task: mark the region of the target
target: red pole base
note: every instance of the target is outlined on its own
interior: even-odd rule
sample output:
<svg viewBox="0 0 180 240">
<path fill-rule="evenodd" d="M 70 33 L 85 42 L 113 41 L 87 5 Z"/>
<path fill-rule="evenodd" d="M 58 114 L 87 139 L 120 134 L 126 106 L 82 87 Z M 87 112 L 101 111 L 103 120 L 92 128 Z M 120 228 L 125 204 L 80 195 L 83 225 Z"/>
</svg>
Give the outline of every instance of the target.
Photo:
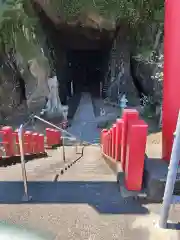
<svg viewBox="0 0 180 240">
<path fill-rule="evenodd" d="M 5 151 L 7 157 L 11 157 L 15 155 L 14 142 L 13 135 L 13 131 L 12 127 L 6 126 L 8 127 L 4 127 L 1 129 L 2 133 L 2 138 L 3 144 Z"/>
<path fill-rule="evenodd" d="M 125 175 L 125 185 L 128 191 L 141 191 L 142 187 L 143 176 L 144 168 L 145 151 L 146 147 L 146 142 L 148 130 L 148 125 L 142 120 L 136 120 L 138 121 L 133 121 L 129 122 L 128 130 L 127 145 L 128 145 L 127 150 L 126 156 Z"/>
<path fill-rule="evenodd" d="M 132 120 L 138 120 L 139 116 L 139 114 L 137 110 L 133 109 L 125 109 L 123 113 L 122 120 L 123 118 L 122 131 L 122 139 L 121 156 L 121 161 L 123 172 L 125 169 L 126 153 L 127 146 L 127 142 L 128 126 L 128 122 Z"/>
<path fill-rule="evenodd" d="M 121 159 L 121 152 L 122 136 L 122 132 L 123 120 L 121 119 L 117 119 L 116 124 L 116 139 L 115 154 L 115 159 L 116 161 L 120 161 Z"/>
<path fill-rule="evenodd" d="M 113 124 L 112 129 L 112 158 L 115 159 L 116 144 L 116 124 Z"/>
</svg>

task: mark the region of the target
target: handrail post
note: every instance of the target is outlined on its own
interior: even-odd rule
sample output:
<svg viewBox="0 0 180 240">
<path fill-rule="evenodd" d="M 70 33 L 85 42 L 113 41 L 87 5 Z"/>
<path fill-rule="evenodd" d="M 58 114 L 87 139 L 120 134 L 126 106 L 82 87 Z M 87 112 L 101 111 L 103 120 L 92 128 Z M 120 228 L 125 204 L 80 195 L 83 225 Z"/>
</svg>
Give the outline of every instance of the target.
<svg viewBox="0 0 180 240">
<path fill-rule="evenodd" d="M 159 225 L 161 228 L 166 228 L 167 226 L 167 222 L 170 208 L 172 201 L 175 183 L 176 181 L 177 172 L 179 164 L 180 154 L 180 111 L 179 114 L 176 129 L 174 141 L 172 149 L 171 157 L 169 166 L 168 171 L 167 179 L 165 189 L 163 200 L 162 209 L 160 218 Z"/>
<path fill-rule="evenodd" d="M 78 152 L 78 147 L 76 142 L 75 147 L 76 155 Z"/>
<path fill-rule="evenodd" d="M 42 122 L 43 122 L 52 127 L 53 127 L 58 130 L 62 132 L 67 134 L 67 135 L 76 139 L 77 140 L 82 140 L 78 138 L 72 134 L 65 130 L 51 123 L 36 115 L 33 115 L 33 118 L 35 118 Z M 91 143 L 87 141 L 82 141 L 85 143 L 89 145 L 93 145 Z M 86 125 L 86 122 L 85 123 Z"/>
<path fill-rule="evenodd" d="M 64 137 L 62 137 L 62 141 L 63 153 L 63 161 L 66 162 L 65 151 L 64 141 Z"/>
<path fill-rule="evenodd" d="M 18 132 L 19 145 L 20 149 L 20 155 L 21 163 L 22 175 L 24 186 L 24 192 L 23 201 L 29 201 L 31 199 L 28 194 L 27 178 L 27 176 L 25 164 L 24 154 L 23 141 L 23 124 L 22 124 L 19 129 Z"/>
</svg>

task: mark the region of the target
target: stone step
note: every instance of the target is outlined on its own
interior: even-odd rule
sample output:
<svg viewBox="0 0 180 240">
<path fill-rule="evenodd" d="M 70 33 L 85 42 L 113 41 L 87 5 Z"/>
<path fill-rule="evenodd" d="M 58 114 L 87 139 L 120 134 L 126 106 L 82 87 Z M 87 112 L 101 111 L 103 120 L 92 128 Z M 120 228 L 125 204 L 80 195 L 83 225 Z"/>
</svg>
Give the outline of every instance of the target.
<svg viewBox="0 0 180 240">
<path fill-rule="evenodd" d="M 164 161 L 160 159 L 150 159 L 146 158 L 145 161 L 144 181 L 144 187 L 147 194 L 147 198 L 152 201 L 157 202 L 162 202 L 164 193 L 165 187 L 168 171 L 168 164 Z M 180 179 L 178 178 L 177 177 L 175 185 L 174 192 L 175 195 L 179 195 L 180 193 Z"/>
</svg>

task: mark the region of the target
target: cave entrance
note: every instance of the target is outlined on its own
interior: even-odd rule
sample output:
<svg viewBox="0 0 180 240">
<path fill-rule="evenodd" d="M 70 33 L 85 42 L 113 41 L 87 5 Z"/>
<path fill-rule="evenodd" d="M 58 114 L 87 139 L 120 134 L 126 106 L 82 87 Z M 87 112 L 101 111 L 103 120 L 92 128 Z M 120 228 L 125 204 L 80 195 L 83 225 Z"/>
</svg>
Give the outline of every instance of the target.
<svg viewBox="0 0 180 240">
<path fill-rule="evenodd" d="M 67 54 L 67 56 L 69 76 L 70 79 L 68 88 L 72 93 L 72 86 L 73 88 L 73 93 L 75 94 L 83 92 L 89 92 L 91 95 L 96 96 L 100 96 L 100 87 L 103 83 L 104 79 L 104 61 L 106 57 L 107 53 L 105 49 L 104 51 L 101 49 L 92 50 L 85 49 L 87 50 L 69 50 Z"/>
<path fill-rule="evenodd" d="M 103 86 L 105 73 L 107 72 L 110 53 L 115 32 L 114 23 L 101 17 L 95 13 L 88 12 L 81 13 L 68 21 L 58 16 L 47 14 L 46 7 L 39 1 L 34 0 L 32 3 L 46 37 L 47 48 L 52 52 L 53 66 L 56 73 L 59 84 L 59 96 L 63 105 L 67 105 L 67 100 L 71 99 L 72 95 L 77 95 L 82 92 L 89 92 L 93 95 L 100 96 L 100 86 Z"/>
</svg>

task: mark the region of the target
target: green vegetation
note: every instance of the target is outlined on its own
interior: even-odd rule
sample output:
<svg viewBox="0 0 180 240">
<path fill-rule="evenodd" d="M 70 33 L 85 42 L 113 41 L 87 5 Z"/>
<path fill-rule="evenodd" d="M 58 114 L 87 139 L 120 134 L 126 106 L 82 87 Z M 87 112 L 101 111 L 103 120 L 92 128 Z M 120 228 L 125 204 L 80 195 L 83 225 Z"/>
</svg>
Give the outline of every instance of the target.
<svg viewBox="0 0 180 240">
<path fill-rule="evenodd" d="M 44 1 L 38 0 L 0 0 L 0 54 L 3 56 L 7 56 L 11 49 L 13 53 L 20 53 L 24 62 L 26 62 L 32 58 L 36 58 L 42 55 L 41 49 L 44 48 L 45 37 L 31 3 L 38 1 L 49 16 L 66 21 L 73 21 L 74 17 L 84 13 L 95 14 L 96 19 L 102 17 L 111 21 L 117 24 L 120 22 L 126 23 L 129 27 L 128 33 L 136 53 L 138 52 L 141 57 L 143 57 L 147 60 L 154 50 L 154 36 L 158 34 L 159 29 L 163 29 L 164 9 L 164 0 L 60 0 L 48 0 Z M 149 31 L 149 35 L 145 33 Z M 48 54 L 47 48 L 45 51 Z"/>
<path fill-rule="evenodd" d="M 84 11 L 94 12 L 112 20 L 116 21 L 120 19 L 126 19 L 136 34 L 136 39 L 140 41 L 143 35 L 141 34 L 147 26 L 151 25 L 152 22 L 163 22 L 164 2 L 163 0 L 60 0 L 51 0 L 43 2 L 50 2 L 46 7 L 51 14 L 59 16 L 65 18 L 66 20 L 70 19 L 75 16 Z M 31 48 L 36 45 L 38 41 L 37 34 L 38 22 L 33 12 L 30 0 L 0 0 L 0 48 L 7 51 L 11 48 L 13 48 L 25 55 L 28 53 L 23 49 L 27 49 L 27 43 Z M 36 48 L 34 51 L 36 52 Z"/>
<path fill-rule="evenodd" d="M 35 31 L 35 27 L 37 22 L 35 18 L 34 17 L 32 18 L 25 12 L 24 5 L 22 0 L 11 0 L 3 1 L 1 0 L 0 7 L 0 51 L 5 53 L 9 52 L 10 48 L 16 50 L 21 53 L 26 57 L 28 58 L 26 49 L 31 48 L 31 53 L 33 50 L 33 48 L 37 42 Z"/>
<path fill-rule="evenodd" d="M 115 20 L 121 18 L 128 18 L 129 22 L 134 24 L 137 22 L 148 21 L 153 19 L 157 21 L 162 20 L 163 16 L 164 1 L 160 0 L 66 0 L 62 1 L 56 0 L 52 0 L 50 4 L 52 11 L 56 11 L 59 15 L 64 14 L 66 18 L 74 17 L 82 11 L 87 9 L 90 10 L 95 11 L 102 15 L 106 17 L 113 17 Z"/>
</svg>

